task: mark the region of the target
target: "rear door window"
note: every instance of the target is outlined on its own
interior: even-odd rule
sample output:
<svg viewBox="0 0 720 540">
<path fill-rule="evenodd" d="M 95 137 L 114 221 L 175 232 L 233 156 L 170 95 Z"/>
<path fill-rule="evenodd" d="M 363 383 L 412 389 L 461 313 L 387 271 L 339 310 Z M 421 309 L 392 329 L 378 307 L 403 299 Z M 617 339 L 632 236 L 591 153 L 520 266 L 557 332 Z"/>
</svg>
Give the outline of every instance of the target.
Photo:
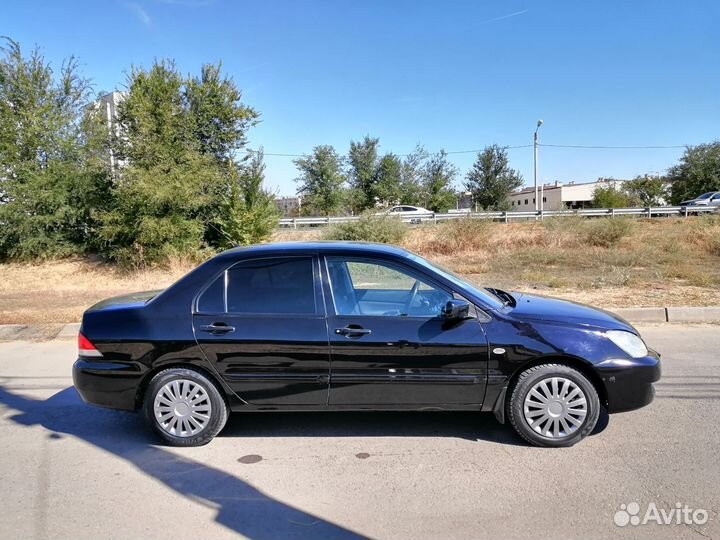
<svg viewBox="0 0 720 540">
<path fill-rule="evenodd" d="M 294 258 L 275 258 L 251 260 L 237 264 L 227 271 L 227 312 L 235 314 L 303 314 L 310 315 L 316 313 L 315 289 L 313 271 L 313 262 L 311 257 L 298 257 Z"/>
<path fill-rule="evenodd" d="M 231 267 L 213 281 L 198 298 L 197 313 L 257 314 L 284 314 L 313 315 L 317 314 L 315 282 L 312 257 L 290 257 L 286 258 L 268 258 L 243 261 Z"/>
</svg>

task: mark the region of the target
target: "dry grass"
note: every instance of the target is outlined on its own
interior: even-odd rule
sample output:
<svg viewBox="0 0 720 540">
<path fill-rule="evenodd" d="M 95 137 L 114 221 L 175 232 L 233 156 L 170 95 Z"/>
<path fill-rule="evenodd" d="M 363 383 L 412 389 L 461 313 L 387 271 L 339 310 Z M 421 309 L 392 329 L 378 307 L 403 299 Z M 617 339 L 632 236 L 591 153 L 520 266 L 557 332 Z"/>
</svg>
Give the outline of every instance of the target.
<svg viewBox="0 0 720 540">
<path fill-rule="evenodd" d="M 0 283 L 0 324 L 15 323 L 46 323 L 79 321 L 83 311 L 101 299 L 130 292 L 163 288 L 168 286 L 192 268 L 188 263 L 176 263 L 167 268 L 132 272 L 122 271 L 111 265 L 87 259 L 71 259 L 37 264 L 0 264 L 0 271 L 3 279 Z"/>
<path fill-rule="evenodd" d="M 612 225 L 609 219 L 588 220 L 567 218 L 535 222 L 507 224 L 462 220 L 436 226 L 412 227 L 403 241 L 404 247 L 453 269 L 481 285 L 552 295 L 611 308 L 629 306 L 720 305 L 720 216 L 708 217 L 647 220 L 637 220 L 625 225 Z M 48 323 L 77 321 L 88 306 L 105 297 L 135 291 L 166 287 L 192 268 L 192 262 L 178 262 L 167 268 L 126 273 L 102 262 L 85 259 L 76 259 L 32 265 L 0 264 L 0 323 Z M 313 240 L 321 238 L 323 229 L 281 230 L 273 235 L 272 241 Z"/>
<path fill-rule="evenodd" d="M 406 246 L 424 256 L 451 267 L 477 283 L 530 292 L 538 292 L 609 307 L 668 305 L 720 305 L 720 253 L 717 249 L 720 236 L 720 216 L 698 218 L 650 220 L 584 220 L 577 218 L 548 220 L 542 223 L 486 224 L 476 227 L 467 223 L 450 223 L 429 229 L 416 229 L 407 239 Z"/>
</svg>

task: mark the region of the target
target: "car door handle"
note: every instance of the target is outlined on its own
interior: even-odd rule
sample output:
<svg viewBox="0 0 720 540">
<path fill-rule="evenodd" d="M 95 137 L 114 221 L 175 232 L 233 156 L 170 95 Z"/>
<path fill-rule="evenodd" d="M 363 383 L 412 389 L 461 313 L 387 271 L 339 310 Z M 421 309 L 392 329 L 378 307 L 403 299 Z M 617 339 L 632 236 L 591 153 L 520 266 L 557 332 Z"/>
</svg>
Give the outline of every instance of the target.
<svg viewBox="0 0 720 540">
<path fill-rule="evenodd" d="M 343 328 L 337 328 L 335 331 L 336 334 L 341 335 L 348 337 L 360 337 L 364 335 L 368 335 L 372 332 L 370 329 L 366 329 L 358 327 L 357 328 L 353 327 L 345 327 Z"/>
<path fill-rule="evenodd" d="M 202 331 L 207 332 L 213 334 L 223 334 L 233 332 L 235 331 L 235 327 L 223 324 L 217 323 L 207 325 L 203 325 L 198 328 Z"/>
</svg>

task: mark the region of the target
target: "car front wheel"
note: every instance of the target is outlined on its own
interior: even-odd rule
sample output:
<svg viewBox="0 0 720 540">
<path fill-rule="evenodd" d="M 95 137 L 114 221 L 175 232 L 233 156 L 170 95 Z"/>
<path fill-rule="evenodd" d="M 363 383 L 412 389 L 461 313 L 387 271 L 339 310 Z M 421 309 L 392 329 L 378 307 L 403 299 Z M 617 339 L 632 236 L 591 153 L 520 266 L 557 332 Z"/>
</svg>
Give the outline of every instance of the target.
<svg viewBox="0 0 720 540">
<path fill-rule="evenodd" d="M 216 385 L 200 372 L 182 368 L 172 368 L 160 372 L 152 378 L 145 393 L 144 410 L 147 419 L 158 433 L 169 445 L 186 447 L 206 444 L 222 430 L 228 418 L 228 409 Z"/>
<path fill-rule="evenodd" d="M 592 432 L 598 420 L 600 409 L 600 402 L 597 392 L 591 382 L 579 371 L 561 364 L 542 364 L 528 369 L 520 374 L 511 391 L 507 406 L 507 416 L 517 433 L 527 441 L 536 446 L 555 447 L 572 446 Z"/>
</svg>

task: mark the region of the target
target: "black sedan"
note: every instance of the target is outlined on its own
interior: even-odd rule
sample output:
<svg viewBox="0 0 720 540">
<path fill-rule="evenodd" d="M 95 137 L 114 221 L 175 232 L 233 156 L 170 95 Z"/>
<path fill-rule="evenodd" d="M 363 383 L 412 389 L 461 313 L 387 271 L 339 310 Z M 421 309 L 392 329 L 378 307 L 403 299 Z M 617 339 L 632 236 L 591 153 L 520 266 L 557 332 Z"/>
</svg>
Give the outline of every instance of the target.
<svg viewBox="0 0 720 540">
<path fill-rule="evenodd" d="M 172 446 L 204 445 L 222 430 L 231 411 L 422 410 L 469 410 L 493 412 L 500 422 L 508 421 L 525 440 L 539 446 L 570 446 L 593 431 L 602 407 L 611 413 L 639 408 L 651 402 L 660 372 L 659 354 L 648 349 L 633 326 L 611 313 L 567 301 L 477 287 L 405 250 L 376 244 L 315 242 L 260 245 L 226 251 L 198 267 L 166 290 L 111 298 L 97 304 L 84 313 L 79 339 L 79 357 L 73 368 L 74 383 L 85 402 L 126 411 L 142 409 L 155 430 Z"/>
</svg>

